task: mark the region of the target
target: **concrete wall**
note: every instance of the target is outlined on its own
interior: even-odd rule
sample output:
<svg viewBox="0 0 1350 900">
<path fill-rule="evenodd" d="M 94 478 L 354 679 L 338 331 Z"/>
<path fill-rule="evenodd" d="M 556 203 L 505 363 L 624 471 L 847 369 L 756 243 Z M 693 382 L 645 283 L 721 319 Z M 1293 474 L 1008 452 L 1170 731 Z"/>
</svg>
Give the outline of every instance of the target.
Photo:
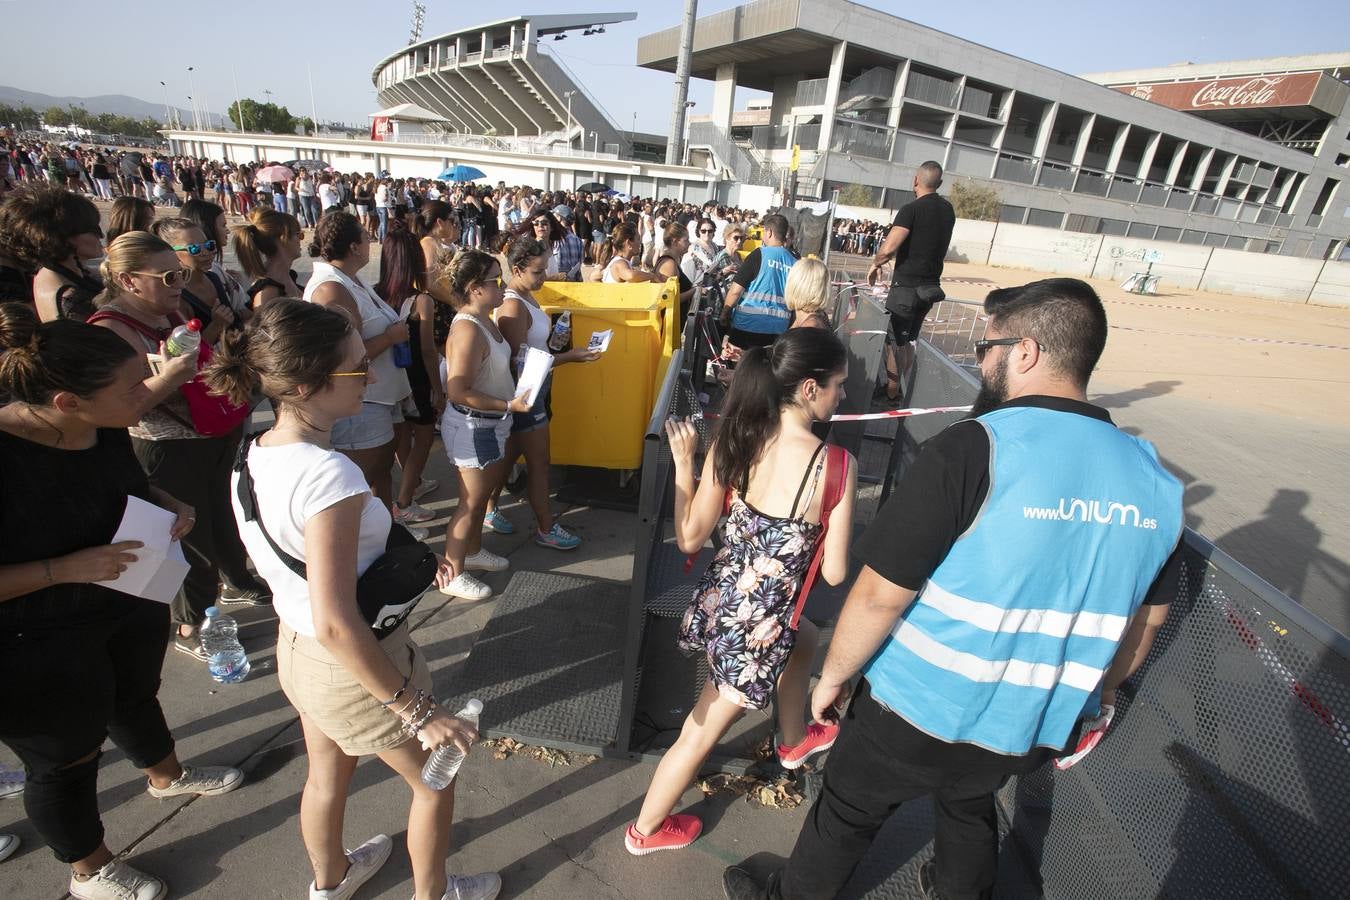
<svg viewBox="0 0 1350 900">
<path fill-rule="evenodd" d="M 998 224 L 993 222 L 958 219 L 955 224 L 946 260 L 982 265 L 988 263 Z"/>
<path fill-rule="evenodd" d="M 1309 303 L 1328 306 L 1350 307 L 1350 262 L 1327 261 L 1312 291 Z"/>
<path fill-rule="evenodd" d="M 1106 235 L 1093 272 L 1093 277 L 1122 282 L 1133 273 L 1149 270 L 1145 255 L 1150 251 L 1157 250 L 1161 255 L 1161 260 L 1152 265 L 1151 273 L 1158 276 L 1160 288 L 1197 290 L 1210 261 L 1213 248 Z"/>
<path fill-rule="evenodd" d="M 988 264 L 1016 268 L 1026 268 L 1066 275 L 1088 277 L 1092 274 L 1103 239 L 1101 235 L 1091 235 L 1025 225 L 998 224 L 988 258 Z"/>
<path fill-rule="evenodd" d="M 1200 285 L 1202 290 L 1248 295 L 1289 302 L 1303 303 L 1307 301 L 1323 267 L 1323 260 L 1302 259 L 1224 249 L 1215 249 Z"/>
</svg>

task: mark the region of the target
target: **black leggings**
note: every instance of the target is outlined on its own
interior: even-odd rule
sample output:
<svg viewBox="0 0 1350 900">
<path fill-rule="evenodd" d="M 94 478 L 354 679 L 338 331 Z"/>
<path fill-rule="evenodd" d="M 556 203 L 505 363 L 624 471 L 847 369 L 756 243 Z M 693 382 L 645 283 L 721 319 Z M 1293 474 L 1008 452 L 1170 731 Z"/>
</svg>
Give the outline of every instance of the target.
<svg viewBox="0 0 1350 900">
<path fill-rule="evenodd" d="M 271 591 L 247 568 L 247 554 L 240 538 L 230 499 L 230 483 L 234 458 L 242 433 L 241 428 L 225 437 L 152 441 L 133 438 L 133 449 L 151 484 L 194 508 L 197 517 L 193 530 L 182 540 L 182 548 L 191 570 L 171 606 L 175 624 L 198 625 L 204 620 L 206 609 L 217 602 L 220 582 L 240 590 Z"/>
<path fill-rule="evenodd" d="M 4 712 L 0 717 L 0 740 L 22 760 L 27 780 L 23 798 L 26 815 L 60 861 L 71 864 L 90 855 L 101 845 L 104 833 L 97 802 L 98 755 L 82 763 L 72 763 L 98 751 L 109 736 L 137 768 L 148 768 L 164 760 L 175 747 L 157 697 L 169 630 L 169 610 L 162 603 L 126 596 L 126 614 L 106 622 L 75 627 L 27 629 L 0 637 L 0 683 L 5 686 Z"/>
</svg>

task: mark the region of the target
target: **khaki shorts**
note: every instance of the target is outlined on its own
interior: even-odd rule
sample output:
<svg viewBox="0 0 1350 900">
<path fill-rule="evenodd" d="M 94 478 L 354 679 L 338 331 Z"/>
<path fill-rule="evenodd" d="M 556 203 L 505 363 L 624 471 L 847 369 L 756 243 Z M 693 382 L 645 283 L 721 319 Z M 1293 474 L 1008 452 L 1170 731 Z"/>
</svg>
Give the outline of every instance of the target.
<svg viewBox="0 0 1350 900">
<path fill-rule="evenodd" d="M 292 705 L 349 755 L 356 756 L 381 752 L 411 740 L 403 730 L 403 720 L 392 710 L 383 706 L 315 639 L 297 633 L 282 623 L 280 627 L 277 648 L 278 677 L 283 691 Z M 409 688 L 431 692 L 432 682 L 423 654 L 411 637 L 405 623 L 381 641 L 380 646 L 402 675 L 410 676 Z"/>
</svg>

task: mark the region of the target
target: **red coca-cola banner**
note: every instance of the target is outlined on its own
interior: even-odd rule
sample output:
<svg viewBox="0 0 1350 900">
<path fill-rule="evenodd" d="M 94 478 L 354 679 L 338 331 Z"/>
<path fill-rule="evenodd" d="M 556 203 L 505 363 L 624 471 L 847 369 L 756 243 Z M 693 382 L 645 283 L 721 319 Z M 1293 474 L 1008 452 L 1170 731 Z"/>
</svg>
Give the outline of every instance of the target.
<svg viewBox="0 0 1350 900">
<path fill-rule="evenodd" d="M 1114 86 L 1115 90 L 1178 110 L 1197 111 L 1212 109 L 1235 109 L 1300 106 L 1310 103 L 1321 76 L 1319 72 L 1274 76 L 1248 76 L 1220 79 Z"/>
<path fill-rule="evenodd" d="M 381 116 L 375 116 L 372 120 L 370 135 L 371 141 L 389 141 L 393 140 L 394 127 L 392 122 L 389 117 Z"/>
</svg>

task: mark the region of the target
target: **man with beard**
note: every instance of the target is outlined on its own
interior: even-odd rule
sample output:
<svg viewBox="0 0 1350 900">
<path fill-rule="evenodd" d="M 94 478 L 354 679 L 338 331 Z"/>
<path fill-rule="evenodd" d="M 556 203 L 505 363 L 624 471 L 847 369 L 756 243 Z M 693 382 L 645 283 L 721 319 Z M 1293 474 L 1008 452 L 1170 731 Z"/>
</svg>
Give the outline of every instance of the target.
<svg viewBox="0 0 1350 900">
<path fill-rule="evenodd" d="M 935 856 L 919 868 L 923 896 L 956 900 L 991 897 L 997 870 L 996 793 L 1011 774 L 1026 773 L 1072 746 L 1081 723 L 1097 716 L 1102 691 L 1111 692 L 1137 665 L 1150 634 L 1145 598 L 1166 602 L 1166 590 L 1151 590 L 1183 530 L 1182 485 L 1162 467 L 1151 444 L 1116 429 L 1106 411 L 1087 402 L 1087 381 L 1105 345 L 1108 323 L 1101 301 L 1087 283 L 1062 277 L 993 292 L 985 299 L 989 330 L 975 346 L 983 383 L 972 415 L 927 442 L 854 551 L 864 565 L 845 603 L 811 705 L 816 721 L 830 721 L 853 693 L 822 786 L 786 867 L 761 888 L 740 866 L 727 869 L 723 882 L 729 899 L 825 900 L 839 894 L 885 820 L 906 800 L 934 795 Z M 854 694 L 851 679 L 864 675 Z"/>
</svg>

